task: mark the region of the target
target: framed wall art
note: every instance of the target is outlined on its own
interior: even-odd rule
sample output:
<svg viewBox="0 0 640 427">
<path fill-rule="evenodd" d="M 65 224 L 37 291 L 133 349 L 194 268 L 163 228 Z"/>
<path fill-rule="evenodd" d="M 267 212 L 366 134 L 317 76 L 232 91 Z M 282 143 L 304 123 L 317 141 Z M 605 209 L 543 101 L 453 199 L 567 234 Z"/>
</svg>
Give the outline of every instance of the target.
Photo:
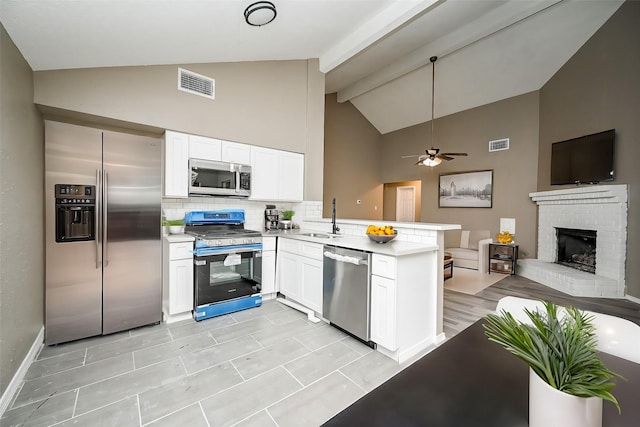
<svg viewBox="0 0 640 427">
<path fill-rule="evenodd" d="M 492 182 L 493 170 L 484 170 L 480 171 L 475 171 L 439 174 L 439 207 L 453 207 L 492 208 Z"/>
</svg>

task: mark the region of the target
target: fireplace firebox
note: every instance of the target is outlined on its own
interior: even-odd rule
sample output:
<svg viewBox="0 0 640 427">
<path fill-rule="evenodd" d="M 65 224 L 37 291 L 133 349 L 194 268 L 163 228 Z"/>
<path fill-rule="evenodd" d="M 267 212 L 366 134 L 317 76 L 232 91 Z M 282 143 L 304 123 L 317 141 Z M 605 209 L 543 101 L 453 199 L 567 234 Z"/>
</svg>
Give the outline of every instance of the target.
<svg viewBox="0 0 640 427">
<path fill-rule="evenodd" d="M 557 263 L 566 266 L 582 271 L 595 274 L 596 270 L 596 236 L 597 232 L 593 230 L 588 230 L 561 228 L 556 227 L 557 243 Z"/>
</svg>

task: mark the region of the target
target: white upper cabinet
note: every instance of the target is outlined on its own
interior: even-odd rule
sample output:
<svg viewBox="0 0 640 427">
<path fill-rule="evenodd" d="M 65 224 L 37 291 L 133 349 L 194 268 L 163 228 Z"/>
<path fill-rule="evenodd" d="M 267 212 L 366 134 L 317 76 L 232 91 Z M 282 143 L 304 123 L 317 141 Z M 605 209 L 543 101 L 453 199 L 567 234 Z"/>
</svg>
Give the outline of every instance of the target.
<svg viewBox="0 0 640 427">
<path fill-rule="evenodd" d="M 193 135 L 189 135 L 189 157 L 199 159 L 217 161 L 221 161 L 221 150 L 222 140 L 211 138 Z"/>
<path fill-rule="evenodd" d="M 185 134 L 167 130 L 165 134 L 164 183 L 163 197 L 184 198 L 188 197 L 190 175 L 189 170 L 189 158 L 249 165 L 252 167 L 251 182 L 251 195 L 250 199 L 254 200 L 298 202 L 303 200 L 304 184 L 304 155 L 297 153 L 255 146 L 200 136 Z"/>
<path fill-rule="evenodd" d="M 221 140 L 221 161 L 239 164 L 250 165 L 251 161 L 251 146 L 244 144 Z"/>
<path fill-rule="evenodd" d="M 251 147 L 252 187 L 251 199 L 255 200 L 290 201 L 303 201 L 304 167 L 304 156 L 301 154 L 259 147 Z"/>
<path fill-rule="evenodd" d="M 298 153 L 284 152 L 280 152 L 278 168 L 278 194 L 280 200 L 295 201 L 303 201 L 304 176 L 304 156 Z"/>
<path fill-rule="evenodd" d="M 278 200 L 278 176 L 277 172 L 278 154 L 277 150 L 259 147 L 251 147 L 251 154 L 251 199 L 260 200 Z"/>
<path fill-rule="evenodd" d="M 164 178 L 163 197 L 184 198 L 188 197 L 188 189 L 189 173 L 188 169 L 189 151 L 189 135 L 171 131 L 166 131 L 165 136 L 164 153 Z"/>
</svg>

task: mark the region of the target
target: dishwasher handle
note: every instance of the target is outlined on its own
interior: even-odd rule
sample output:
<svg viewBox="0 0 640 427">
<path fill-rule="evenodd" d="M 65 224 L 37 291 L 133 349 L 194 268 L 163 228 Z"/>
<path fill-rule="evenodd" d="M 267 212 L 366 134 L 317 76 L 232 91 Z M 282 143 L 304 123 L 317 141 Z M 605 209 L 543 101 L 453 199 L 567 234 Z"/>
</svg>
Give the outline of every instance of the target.
<svg viewBox="0 0 640 427">
<path fill-rule="evenodd" d="M 363 259 L 356 257 L 337 254 L 329 251 L 324 251 L 324 256 L 330 259 L 334 260 L 338 262 L 349 263 L 356 265 L 368 265 L 368 259 Z"/>
</svg>

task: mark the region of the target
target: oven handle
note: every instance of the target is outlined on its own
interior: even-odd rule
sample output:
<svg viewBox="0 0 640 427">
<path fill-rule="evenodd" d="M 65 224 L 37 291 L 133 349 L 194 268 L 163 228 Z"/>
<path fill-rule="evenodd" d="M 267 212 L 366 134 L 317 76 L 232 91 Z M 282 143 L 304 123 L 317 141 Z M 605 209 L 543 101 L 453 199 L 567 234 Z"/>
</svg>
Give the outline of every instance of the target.
<svg viewBox="0 0 640 427">
<path fill-rule="evenodd" d="M 258 244 L 237 246 L 215 247 L 205 247 L 197 248 L 192 252 L 196 256 L 219 255 L 240 253 L 249 252 L 262 251 L 262 243 Z"/>
</svg>

